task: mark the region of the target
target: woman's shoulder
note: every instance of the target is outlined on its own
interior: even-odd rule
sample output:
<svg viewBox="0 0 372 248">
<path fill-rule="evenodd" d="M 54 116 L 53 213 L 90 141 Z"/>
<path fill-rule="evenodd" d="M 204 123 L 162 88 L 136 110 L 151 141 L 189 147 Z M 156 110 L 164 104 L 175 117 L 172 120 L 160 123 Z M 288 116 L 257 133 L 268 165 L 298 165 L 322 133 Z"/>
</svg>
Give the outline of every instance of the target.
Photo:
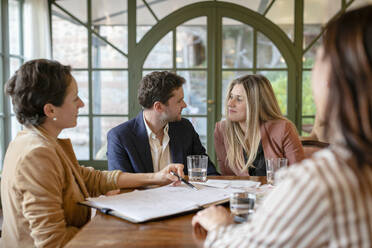
<svg viewBox="0 0 372 248">
<path fill-rule="evenodd" d="M 55 147 L 49 139 L 43 136 L 38 133 L 31 130 L 26 129 L 18 133 L 15 139 L 10 144 L 7 152 L 14 156 L 18 157 L 18 161 L 21 161 L 27 158 L 35 157 L 36 158 L 52 156 L 56 154 Z"/>
<path fill-rule="evenodd" d="M 19 181 L 24 181 L 33 177 L 35 173 L 40 173 L 41 170 L 45 175 L 50 171 L 55 171 L 52 173 L 57 173 L 56 166 L 54 166 L 58 160 L 56 159 L 57 155 L 55 147 L 48 140 L 34 132 L 30 132 L 27 130 L 22 130 L 9 145 L 4 161 L 4 169 Z M 13 167 L 13 169 L 9 168 Z"/>
<path fill-rule="evenodd" d="M 336 183 L 336 182 L 340 181 L 336 178 L 341 178 L 345 176 L 345 173 L 350 175 L 353 174 L 350 167 L 346 163 L 347 157 L 344 153 L 342 158 L 339 153 L 335 152 L 334 148 L 325 148 L 313 154 L 313 156 L 289 167 L 288 168 L 288 174 L 294 177 L 299 177 L 307 175 L 313 178 L 313 180 L 318 180 L 318 183 L 325 183 L 332 188 L 332 182 Z"/>
<path fill-rule="evenodd" d="M 289 129 L 293 129 L 294 127 L 294 125 L 290 120 L 286 119 L 277 119 L 273 120 L 269 120 L 264 122 L 262 126 L 267 130 L 270 131 L 275 131 L 284 132 Z"/>
</svg>

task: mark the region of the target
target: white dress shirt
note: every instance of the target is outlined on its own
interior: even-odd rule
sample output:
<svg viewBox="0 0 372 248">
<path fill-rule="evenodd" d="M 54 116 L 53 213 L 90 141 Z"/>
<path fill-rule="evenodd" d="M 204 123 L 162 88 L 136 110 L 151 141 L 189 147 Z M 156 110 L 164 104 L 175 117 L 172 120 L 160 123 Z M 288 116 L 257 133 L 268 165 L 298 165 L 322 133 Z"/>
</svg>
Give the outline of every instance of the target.
<svg viewBox="0 0 372 248">
<path fill-rule="evenodd" d="M 160 171 L 161 170 L 171 163 L 169 145 L 169 141 L 170 139 L 168 133 L 169 126 L 168 124 L 164 127 L 163 131 L 164 135 L 163 136 L 162 143 L 160 143 L 160 141 L 156 136 L 156 135 L 150 128 L 147 123 L 144 114 L 143 117 L 148 136 L 150 146 L 151 150 L 152 159 L 154 172 Z"/>
</svg>

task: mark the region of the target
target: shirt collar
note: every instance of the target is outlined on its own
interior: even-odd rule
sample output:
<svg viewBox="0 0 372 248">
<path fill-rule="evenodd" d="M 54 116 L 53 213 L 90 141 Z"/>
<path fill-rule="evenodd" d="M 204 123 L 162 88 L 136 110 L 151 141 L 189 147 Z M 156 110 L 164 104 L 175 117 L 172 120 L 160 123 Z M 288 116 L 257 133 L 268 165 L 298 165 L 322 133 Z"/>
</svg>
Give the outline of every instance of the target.
<svg viewBox="0 0 372 248">
<path fill-rule="evenodd" d="M 154 139 L 156 139 L 156 135 L 151 129 L 148 125 L 144 115 L 144 112 L 143 114 L 143 118 L 147 133 L 148 137 Z M 168 122 L 165 127 L 163 129 L 164 134 L 168 134 L 169 126 Z"/>
</svg>

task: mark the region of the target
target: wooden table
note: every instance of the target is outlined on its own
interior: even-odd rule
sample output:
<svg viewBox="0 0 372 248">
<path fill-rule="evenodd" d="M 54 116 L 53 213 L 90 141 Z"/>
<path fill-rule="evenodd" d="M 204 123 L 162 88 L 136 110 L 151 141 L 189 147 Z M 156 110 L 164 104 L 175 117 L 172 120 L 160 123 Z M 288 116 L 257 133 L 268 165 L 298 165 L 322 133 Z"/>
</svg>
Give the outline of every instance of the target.
<svg viewBox="0 0 372 248">
<path fill-rule="evenodd" d="M 194 238 L 191 224 L 191 220 L 195 213 L 190 214 L 180 215 L 174 217 L 167 218 L 157 221 L 153 221 L 140 224 L 135 224 L 119 218 L 107 215 L 101 214 L 96 215 L 89 223 L 85 225 L 79 233 L 67 244 L 66 248 L 79 247 L 164 247 L 170 247 L 175 248 L 180 247 L 184 248 L 189 247 L 201 247 Z M 247 179 L 266 183 L 266 177 L 242 177 L 222 176 L 220 177 L 207 177 L 210 179 Z"/>
</svg>

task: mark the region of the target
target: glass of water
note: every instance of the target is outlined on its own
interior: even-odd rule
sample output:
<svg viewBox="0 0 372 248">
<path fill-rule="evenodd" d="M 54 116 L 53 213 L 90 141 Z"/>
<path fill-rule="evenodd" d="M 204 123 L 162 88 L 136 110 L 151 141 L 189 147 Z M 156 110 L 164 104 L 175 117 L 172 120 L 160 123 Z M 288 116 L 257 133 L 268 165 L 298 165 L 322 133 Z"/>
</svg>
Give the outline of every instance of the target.
<svg viewBox="0 0 372 248">
<path fill-rule="evenodd" d="M 189 181 L 193 181 L 204 182 L 207 180 L 207 174 L 208 160 L 208 156 L 204 155 L 189 155 L 191 156 L 187 156 L 187 165 L 188 171 Z"/>
<path fill-rule="evenodd" d="M 239 222 L 243 222 L 248 220 L 249 216 L 254 212 L 254 208 L 256 199 L 256 195 L 254 193 L 246 192 L 237 192 L 230 195 L 230 210 L 231 212 L 234 216 L 235 221 Z"/>
<path fill-rule="evenodd" d="M 266 166 L 267 182 L 268 184 L 273 185 L 275 184 L 275 174 L 278 170 L 282 168 L 286 168 L 288 164 L 288 160 L 285 158 L 272 158 L 266 160 Z"/>
</svg>

